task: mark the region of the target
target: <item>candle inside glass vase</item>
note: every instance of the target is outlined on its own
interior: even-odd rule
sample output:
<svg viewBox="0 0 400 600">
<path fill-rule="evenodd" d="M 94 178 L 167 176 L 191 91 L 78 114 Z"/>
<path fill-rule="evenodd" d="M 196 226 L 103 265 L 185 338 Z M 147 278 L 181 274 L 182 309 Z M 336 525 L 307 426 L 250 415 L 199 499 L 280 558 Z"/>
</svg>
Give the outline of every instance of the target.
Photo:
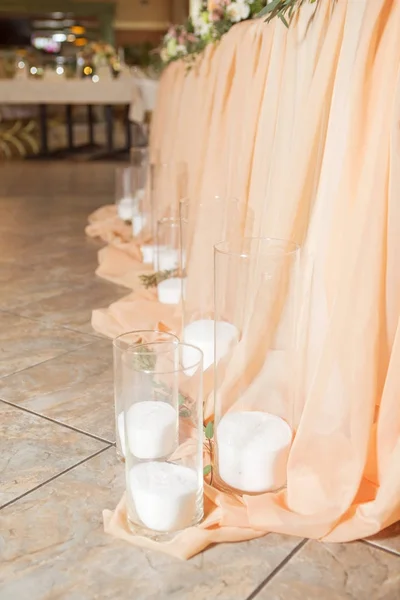
<svg viewBox="0 0 400 600">
<path fill-rule="evenodd" d="M 203 476 L 202 453 L 203 434 L 202 389 L 202 352 L 194 347 L 190 376 L 185 371 L 182 364 L 182 355 L 186 345 L 161 342 L 138 346 L 133 349 L 129 372 L 126 382 L 129 393 L 125 395 L 125 406 L 124 411 L 126 450 L 126 479 L 128 522 L 133 532 L 152 537 L 171 533 L 197 524 L 203 515 Z M 190 394 L 181 392 L 182 388 L 186 390 L 190 389 Z"/>
<path fill-rule="evenodd" d="M 286 479 L 287 462 L 293 436 L 291 428 L 285 420 L 275 415 L 259 411 L 237 411 L 224 415 L 218 425 L 216 432 L 218 454 L 217 459 L 220 478 L 232 488 L 249 493 L 260 493 L 277 490 L 285 485 Z"/>
<path fill-rule="evenodd" d="M 156 271 L 165 273 L 166 278 L 157 285 L 158 298 L 161 303 L 168 304 L 178 304 L 181 300 L 185 262 L 185 258 L 180 239 L 180 228 L 179 219 L 175 218 L 163 218 L 158 221 L 157 226 L 157 257 L 155 267 Z"/>
<path fill-rule="evenodd" d="M 210 319 L 200 319 L 192 322 L 185 326 L 183 332 L 183 341 L 201 349 L 204 356 L 204 369 L 208 369 L 216 360 L 217 362 L 227 354 L 232 344 L 238 341 L 239 337 L 239 331 L 236 326 L 231 323 L 220 321 L 215 322 Z M 184 356 L 184 364 L 190 365 L 191 359 L 190 348 Z M 219 341 L 216 357 L 215 354 L 215 330 L 217 333 Z"/>
<path fill-rule="evenodd" d="M 132 362 L 132 352 L 135 346 L 139 346 L 144 343 L 157 342 L 167 342 L 178 343 L 179 339 L 172 333 L 153 330 L 141 330 L 125 333 L 117 337 L 113 341 L 114 375 L 114 390 L 117 454 L 120 459 L 124 459 L 126 454 L 124 404 L 126 400 L 125 395 L 130 395 L 131 391 L 127 382 L 131 377 L 130 373 Z M 143 397 L 148 397 L 150 392 Z M 168 409 L 163 409 L 165 414 Z"/>
<path fill-rule="evenodd" d="M 145 228 L 147 224 L 147 217 L 143 209 L 143 205 L 145 193 L 146 192 L 142 189 L 137 190 L 134 198 L 132 202 L 132 233 L 134 237 L 140 236 L 140 234 Z"/>
<path fill-rule="evenodd" d="M 215 318 L 213 303 L 214 269 L 214 243 L 228 235 L 240 235 L 241 215 L 240 203 L 237 199 L 214 195 L 182 200 L 180 204 L 180 218 L 181 240 L 185 262 L 185 270 L 188 280 L 183 297 L 183 328 L 182 339 L 187 343 L 198 347 L 204 352 L 204 368 L 208 369 L 215 361 L 219 362 L 239 340 L 240 330 L 234 321 L 225 315 Z M 217 330 L 219 345 L 215 354 L 215 334 Z M 204 238 L 195 234 L 199 230 L 205 230 Z M 184 357 L 184 363 L 191 361 L 190 353 Z M 240 293 L 240 290 L 235 290 L 231 293 Z"/>
<path fill-rule="evenodd" d="M 164 304 L 174 305 L 178 304 L 181 300 L 182 293 L 182 289 L 185 285 L 185 279 L 174 277 L 161 282 L 157 286 L 158 301 Z"/>
<path fill-rule="evenodd" d="M 135 194 L 135 172 L 130 166 L 117 168 L 115 172 L 115 200 L 117 207 L 118 216 L 125 221 L 132 221 L 133 205 Z"/>
<path fill-rule="evenodd" d="M 233 345 L 223 365 L 218 364 L 218 353 L 226 348 L 226 340 L 216 327 L 215 341 L 216 355 L 214 375 L 215 424 L 215 478 L 221 485 L 246 494 L 258 494 L 274 491 L 286 485 L 288 460 L 294 434 L 294 404 L 297 393 L 296 343 L 297 295 L 299 247 L 290 241 L 265 238 L 238 238 L 215 245 L 215 320 L 223 316 L 240 328 L 241 336 Z"/>
</svg>

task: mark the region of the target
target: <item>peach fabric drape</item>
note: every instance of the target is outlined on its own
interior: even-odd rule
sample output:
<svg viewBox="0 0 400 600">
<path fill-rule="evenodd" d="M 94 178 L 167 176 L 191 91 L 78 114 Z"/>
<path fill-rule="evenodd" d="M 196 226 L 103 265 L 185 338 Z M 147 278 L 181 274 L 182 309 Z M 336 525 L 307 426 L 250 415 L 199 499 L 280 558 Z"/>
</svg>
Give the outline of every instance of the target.
<svg viewBox="0 0 400 600">
<path fill-rule="evenodd" d="M 208 47 L 200 61 L 187 74 L 185 64 L 174 63 L 163 73 L 151 136 L 151 150 L 165 160 L 188 161 L 190 196 L 205 199 L 213 196 L 221 193 L 239 198 L 247 215 L 244 233 L 289 239 L 302 243 L 306 259 L 302 264 L 303 298 L 309 304 L 304 365 L 304 390 L 297 433 L 289 458 L 287 489 L 278 493 L 236 498 L 207 487 L 207 518 L 200 527 L 178 535 L 174 541 L 156 547 L 186 559 L 212 542 L 246 539 L 271 531 L 339 542 L 369 536 L 400 519 L 400 272 L 396 258 L 400 255 L 400 0 L 321 0 L 315 4 L 304 4 L 288 30 L 279 22 L 249 21 L 235 26 L 216 47 Z M 176 327 L 176 314 L 170 307 L 160 306 L 152 295 L 137 287 L 138 264 L 134 242 L 128 241 L 122 225 L 106 212 L 89 225 L 88 234 L 99 235 L 110 244 L 101 253 L 98 274 L 135 289 L 131 295 L 107 309 L 93 312 L 94 328 L 108 335 L 145 326 Z M 115 514 L 105 513 L 105 529 L 142 546 L 150 543 L 127 535 L 122 518 L 123 501 Z M 201 242 L 193 246 L 193 260 L 199 264 L 188 286 L 211 286 L 210 273 L 202 269 Z M 197 227 L 195 237 L 202 240 L 203 231 Z"/>
</svg>

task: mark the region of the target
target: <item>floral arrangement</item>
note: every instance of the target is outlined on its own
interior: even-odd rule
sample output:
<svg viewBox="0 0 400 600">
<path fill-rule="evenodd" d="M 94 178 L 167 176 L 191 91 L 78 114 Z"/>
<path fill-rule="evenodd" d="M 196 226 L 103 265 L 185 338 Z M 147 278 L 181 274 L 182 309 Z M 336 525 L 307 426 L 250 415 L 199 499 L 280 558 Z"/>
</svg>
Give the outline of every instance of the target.
<svg viewBox="0 0 400 600">
<path fill-rule="evenodd" d="M 296 10 L 306 2 L 314 3 L 318 0 L 204 0 L 199 15 L 188 19 L 185 25 L 171 26 L 163 40 L 159 53 L 164 66 L 175 60 L 184 59 L 190 62 L 210 43 L 217 41 L 236 23 L 256 17 L 265 16 L 268 22 L 277 16 L 287 27 Z"/>
<path fill-rule="evenodd" d="M 164 38 L 160 51 L 161 60 L 165 65 L 175 60 L 183 58 L 191 60 L 205 48 L 209 43 L 217 41 L 235 24 L 241 21 L 249 19 L 259 14 L 262 9 L 266 7 L 268 0 L 210 0 L 203 2 L 202 8 L 198 15 L 189 19 L 184 25 L 176 26 L 171 26 Z"/>
<path fill-rule="evenodd" d="M 111 63 L 117 59 L 117 53 L 114 47 L 110 44 L 103 42 L 90 42 L 83 48 L 82 52 L 82 56 L 86 59 L 92 60 L 96 59 L 100 61 Z"/>
</svg>

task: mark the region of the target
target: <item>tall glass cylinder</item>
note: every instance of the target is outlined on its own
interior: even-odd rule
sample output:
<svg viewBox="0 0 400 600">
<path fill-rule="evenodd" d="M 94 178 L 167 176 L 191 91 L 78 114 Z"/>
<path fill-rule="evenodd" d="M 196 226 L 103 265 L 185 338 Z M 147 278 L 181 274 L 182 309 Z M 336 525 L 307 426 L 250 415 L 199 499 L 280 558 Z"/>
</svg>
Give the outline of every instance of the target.
<svg viewBox="0 0 400 600">
<path fill-rule="evenodd" d="M 214 245 L 222 240 L 229 239 L 233 240 L 241 238 L 244 225 L 243 218 L 243 205 L 236 198 L 227 198 L 220 196 L 212 196 L 202 199 L 185 199 L 181 201 L 180 210 L 182 254 L 185 261 L 186 283 L 182 292 L 183 304 L 183 330 L 182 337 L 183 341 L 201 348 L 204 354 L 204 368 L 207 369 L 214 364 L 214 310 L 213 275 Z M 225 323 L 217 324 L 217 329 L 223 328 L 229 338 L 236 339 L 238 334 L 237 330 L 233 325 L 228 328 Z"/>
<path fill-rule="evenodd" d="M 157 286 L 159 301 L 166 304 L 179 304 L 181 297 L 181 289 L 183 284 L 182 280 L 181 257 L 180 224 L 179 219 L 175 218 L 165 218 L 158 221 L 157 228 L 157 256 L 155 265 L 156 271 L 161 272 L 165 275 L 165 279 L 159 282 Z"/>
<path fill-rule="evenodd" d="M 150 169 L 151 194 L 152 230 L 153 243 L 157 244 L 157 223 L 164 218 L 173 218 L 177 217 L 179 210 L 179 200 L 187 195 L 188 181 L 187 163 L 183 162 L 165 162 L 159 161 L 151 164 Z M 154 251 L 154 267 L 157 268 L 156 261 L 156 251 Z"/>
<path fill-rule="evenodd" d="M 218 359 L 214 372 L 214 399 L 215 405 L 214 438 L 214 467 L 216 482 L 237 492 L 255 494 L 278 490 L 286 484 L 287 461 L 294 435 L 293 417 L 298 383 L 296 363 L 298 358 L 296 329 L 297 313 L 297 292 L 300 248 L 290 241 L 265 238 L 244 238 L 231 242 L 221 242 L 215 246 L 215 354 Z M 236 337 L 228 335 L 233 326 L 237 332 Z"/>
<path fill-rule="evenodd" d="M 134 193 L 132 205 L 132 232 L 134 237 L 140 236 L 141 239 L 145 239 L 150 235 L 151 219 L 151 203 L 150 194 L 149 171 L 149 151 L 147 146 L 133 146 L 130 150 L 130 165 L 132 173 L 132 178 L 134 182 Z"/>
<path fill-rule="evenodd" d="M 120 167 L 115 170 L 115 200 L 117 207 L 118 216 L 125 221 L 132 221 L 133 206 L 135 194 L 135 183 L 134 170 L 129 166 L 127 167 Z"/>
<path fill-rule="evenodd" d="M 139 145 L 137 146 L 131 146 L 130 151 L 130 165 L 136 168 L 143 169 L 146 174 L 149 166 L 149 150 L 148 146 Z"/>
<path fill-rule="evenodd" d="M 116 444 L 117 454 L 120 459 L 124 459 L 125 455 L 124 414 L 124 394 L 130 394 L 129 386 L 127 382 L 131 360 L 132 349 L 145 343 L 163 342 L 178 343 L 179 339 L 174 334 L 155 330 L 139 330 L 125 333 L 117 337 L 113 341 L 114 382 L 115 423 L 116 425 Z"/>
<path fill-rule="evenodd" d="M 129 375 L 125 384 L 130 392 L 125 393 L 126 480 L 128 523 L 134 532 L 153 537 L 178 531 L 199 523 L 203 516 L 203 402 L 202 379 L 203 375 L 202 354 L 198 348 L 191 348 L 192 361 L 188 369 L 182 365 L 182 355 L 187 350 L 185 345 L 162 342 L 136 346 L 131 353 Z"/>
</svg>

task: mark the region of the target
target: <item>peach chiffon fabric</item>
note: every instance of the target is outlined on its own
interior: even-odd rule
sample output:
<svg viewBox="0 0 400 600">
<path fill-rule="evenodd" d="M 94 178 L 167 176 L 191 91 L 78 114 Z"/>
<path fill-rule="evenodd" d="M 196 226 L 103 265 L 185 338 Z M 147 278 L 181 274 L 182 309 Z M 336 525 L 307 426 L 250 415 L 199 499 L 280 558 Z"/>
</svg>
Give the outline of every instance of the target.
<svg viewBox="0 0 400 600">
<path fill-rule="evenodd" d="M 236 498 L 206 486 L 207 515 L 203 524 L 177 535 L 171 542 L 160 544 L 131 536 L 125 528 L 123 499 L 115 512 L 104 511 L 105 530 L 141 546 L 155 547 L 180 558 L 188 558 L 214 542 L 249 539 L 270 531 L 338 542 L 371 536 L 400 518 L 400 272 L 396 259 L 400 254 L 400 0 L 322 0 L 316 4 L 304 4 L 288 31 L 278 20 L 268 25 L 260 20 L 237 24 L 216 47 L 208 47 L 199 63 L 187 74 L 185 64 L 173 63 L 163 75 L 152 129 L 151 148 L 165 160 L 188 160 L 190 195 L 206 198 L 222 192 L 240 199 L 248 216 L 242 231 L 248 235 L 280 237 L 301 243 L 313 266 L 303 262 L 304 300 L 309 304 L 304 365 L 304 389 L 297 432 L 289 460 L 287 489 L 278 493 Z M 155 296 L 138 288 L 137 274 L 144 268 L 137 260 L 137 247 L 108 206 L 93 216 L 87 234 L 98 235 L 110 244 L 101 251 L 98 274 L 136 290 L 131 295 L 107 309 L 93 312 L 93 327 L 110 337 L 127 329 L 162 326 L 176 329 L 176 312 L 157 303 Z M 201 243 L 192 258 L 197 276 L 187 284 L 201 288 L 212 286 L 212 276 L 202 265 Z M 200 240 L 204 231 L 194 231 Z"/>
</svg>

